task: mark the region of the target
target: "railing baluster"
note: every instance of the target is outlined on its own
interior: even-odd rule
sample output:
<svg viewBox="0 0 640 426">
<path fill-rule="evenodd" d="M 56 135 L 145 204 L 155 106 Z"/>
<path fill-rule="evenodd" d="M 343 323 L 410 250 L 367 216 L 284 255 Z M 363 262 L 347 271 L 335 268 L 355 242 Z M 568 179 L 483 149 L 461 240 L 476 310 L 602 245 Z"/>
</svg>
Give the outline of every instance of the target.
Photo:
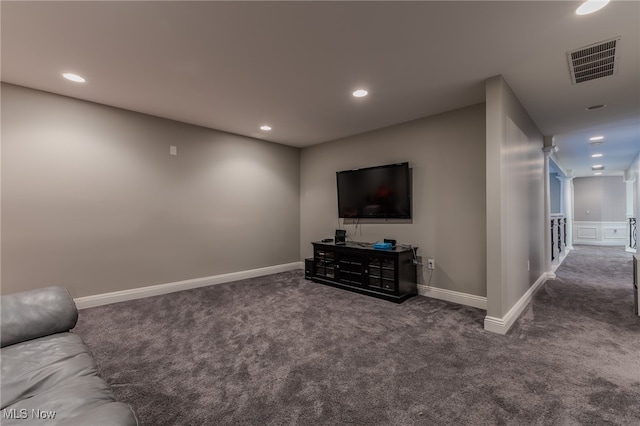
<svg viewBox="0 0 640 426">
<path fill-rule="evenodd" d="M 558 218 L 557 221 L 557 242 L 558 252 L 559 254 L 562 252 L 562 248 L 561 229 L 561 218 Z"/>
<path fill-rule="evenodd" d="M 551 231 L 551 259 L 552 261 L 555 260 L 555 255 L 554 253 L 555 249 L 554 228 L 555 220 L 553 219 L 551 219 L 551 227 L 550 225 Z"/>
</svg>

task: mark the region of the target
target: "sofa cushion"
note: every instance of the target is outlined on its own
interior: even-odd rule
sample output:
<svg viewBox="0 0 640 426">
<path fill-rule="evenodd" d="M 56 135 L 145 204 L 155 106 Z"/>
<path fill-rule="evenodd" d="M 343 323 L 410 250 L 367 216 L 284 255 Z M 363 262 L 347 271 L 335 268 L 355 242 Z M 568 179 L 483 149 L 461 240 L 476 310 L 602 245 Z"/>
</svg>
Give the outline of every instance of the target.
<svg viewBox="0 0 640 426">
<path fill-rule="evenodd" d="M 136 425 L 137 421 L 130 407 L 125 404 L 116 402 L 113 393 L 105 382 L 98 376 L 96 367 L 88 348 L 79 336 L 68 332 L 39 338 L 5 347 L 1 349 L 2 363 L 1 367 L 2 381 L 1 385 L 2 425 L 18 424 L 25 425 L 31 419 L 34 423 L 43 421 L 37 416 L 55 414 L 45 422 L 48 425 L 88 424 L 95 425 L 105 424 Z"/>
<path fill-rule="evenodd" d="M 56 333 L 68 331 L 74 327 L 78 318 L 77 310 L 73 299 L 65 288 L 53 286 L 41 289 L 16 293 L 2 296 L 1 301 L 1 319 L 0 323 L 1 333 L 0 341 L 2 347 Z"/>
</svg>

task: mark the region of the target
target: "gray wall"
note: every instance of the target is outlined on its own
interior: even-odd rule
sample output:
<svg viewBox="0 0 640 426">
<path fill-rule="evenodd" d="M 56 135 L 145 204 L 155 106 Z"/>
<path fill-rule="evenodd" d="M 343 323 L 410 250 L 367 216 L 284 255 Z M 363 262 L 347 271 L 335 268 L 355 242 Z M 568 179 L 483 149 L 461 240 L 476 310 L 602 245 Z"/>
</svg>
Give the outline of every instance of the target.
<svg viewBox="0 0 640 426">
<path fill-rule="evenodd" d="M 413 173 L 413 221 L 361 221 L 359 227 L 348 223 L 344 226 L 353 240 L 374 242 L 389 237 L 419 247 L 419 256 L 435 258 L 436 268 L 432 278 L 419 277 L 419 283 L 429 282 L 432 286 L 479 296 L 486 296 L 485 213 L 485 108 L 482 104 L 306 148 L 301 151 L 301 258 L 313 256 L 311 242 L 332 236 L 341 222 L 338 218 L 335 171 L 408 161 Z"/>
<path fill-rule="evenodd" d="M 544 173 L 543 136 L 504 79 L 500 75 L 486 80 L 486 126 L 487 246 L 487 316 L 502 319 L 532 285 L 545 273 L 544 214 Z"/>
<path fill-rule="evenodd" d="M 624 222 L 627 220 L 626 215 L 626 185 L 622 176 L 596 176 L 590 177 L 574 178 L 574 221 L 583 221 L 610 222 L 617 221 Z"/>
<path fill-rule="evenodd" d="M 6 293 L 49 285 L 67 286 L 74 297 L 85 296 L 299 261 L 300 222 L 299 149 L 292 148 L 15 86 L 2 84 L 2 292 Z M 178 156 L 169 155 L 169 145 L 178 146 Z"/>
<path fill-rule="evenodd" d="M 550 213 L 562 213 L 561 198 L 561 183 L 558 177 L 558 173 L 550 173 L 549 184 L 550 182 Z"/>
</svg>

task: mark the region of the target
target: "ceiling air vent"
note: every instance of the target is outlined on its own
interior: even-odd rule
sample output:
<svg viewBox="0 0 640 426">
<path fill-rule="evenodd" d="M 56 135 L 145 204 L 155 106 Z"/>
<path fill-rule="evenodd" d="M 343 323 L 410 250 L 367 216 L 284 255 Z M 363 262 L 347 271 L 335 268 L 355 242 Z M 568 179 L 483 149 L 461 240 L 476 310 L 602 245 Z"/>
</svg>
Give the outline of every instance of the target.
<svg viewBox="0 0 640 426">
<path fill-rule="evenodd" d="M 569 64 L 572 83 L 574 84 L 605 77 L 613 75 L 617 72 L 618 64 L 617 48 L 620 42 L 620 35 L 616 38 L 584 47 L 567 53 Z"/>
</svg>

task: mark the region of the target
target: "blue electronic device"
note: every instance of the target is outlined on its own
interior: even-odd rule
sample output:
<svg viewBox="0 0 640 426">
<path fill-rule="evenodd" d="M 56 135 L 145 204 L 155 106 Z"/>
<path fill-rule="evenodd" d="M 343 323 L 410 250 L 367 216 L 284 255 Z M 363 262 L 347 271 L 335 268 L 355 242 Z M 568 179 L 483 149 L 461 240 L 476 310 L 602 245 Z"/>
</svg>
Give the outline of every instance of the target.
<svg viewBox="0 0 640 426">
<path fill-rule="evenodd" d="M 373 244 L 373 248 L 379 250 L 391 250 L 393 246 L 391 243 L 385 242 L 377 242 Z"/>
</svg>

